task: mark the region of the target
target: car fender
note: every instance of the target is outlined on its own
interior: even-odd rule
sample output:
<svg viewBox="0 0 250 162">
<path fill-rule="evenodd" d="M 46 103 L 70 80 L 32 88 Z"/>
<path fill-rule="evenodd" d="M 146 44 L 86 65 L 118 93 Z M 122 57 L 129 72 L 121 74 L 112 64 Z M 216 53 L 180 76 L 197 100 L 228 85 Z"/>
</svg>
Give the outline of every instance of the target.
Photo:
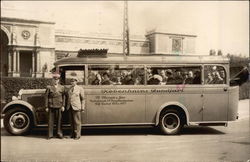
<svg viewBox="0 0 250 162">
<path fill-rule="evenodd" d="M 5 105 L 2 111 L 2 114 L 5 114 L 7 110 L 8 110 L 10 106 L 15 105 L 20 105 L 24 106 L 30 110 L 32 112 L 33 116 L 34 117 L 35 117 L 35 113 L 34 108 L 32 105 L 25 101 L 21 100 L 16 100 L 12 101 Z"/>
<path fill-rule="evenodd" d="M 158 125 L 159 121 L 160 114 L 162 110 L 168 106 L 172 105 L 173 106 L 177 106 L 181 108 L 185 112 L 186 118 L 186 122 L 188 126 L 189 124 L 189 113 L 187 109 L 184 105 L 180 103 L 175 101 L 170 101 L 172 102 L 167 102 L 161 105 L 157 112 L 156 117 L 156 123 L 154 124 Z"/>
</svg>

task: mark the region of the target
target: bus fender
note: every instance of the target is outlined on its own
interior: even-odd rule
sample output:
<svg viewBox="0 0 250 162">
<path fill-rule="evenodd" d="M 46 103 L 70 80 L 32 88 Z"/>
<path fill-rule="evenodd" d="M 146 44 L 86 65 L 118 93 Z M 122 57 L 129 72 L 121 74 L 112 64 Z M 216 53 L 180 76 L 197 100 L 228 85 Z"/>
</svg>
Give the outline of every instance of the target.
<svg viewBox="0 0 250 162">
<path fill-rule="evenodd" d="M 162 104 L 160 108 L 158 110 L 156 116 L 156 121 L 155 125 L 157 126 L 159 123 L 159 119 L 161 111 L 168 106 L 177 106 L 181 108 L 185 113 L 186 117 L 186 122 L 188 126 L 189 124 L 189 114 L 187 108 L 182 104 L 178 102 L 172 101 L 174 102 L 169 102 Z"/>
<path fill-rule="evenodd" d="M 2 111 L 2 114 L 4 114 L 9 110 L 10 110 L 13 105 L 21 105 L 25 107 L 31 111 L 33 115 L 34 119 L 35 118 L 35 114 L 34 107 L 32 105 L 25 101 L 21 100 L 16 100 L 12 101 L 5 105 Z"/>
</svg>

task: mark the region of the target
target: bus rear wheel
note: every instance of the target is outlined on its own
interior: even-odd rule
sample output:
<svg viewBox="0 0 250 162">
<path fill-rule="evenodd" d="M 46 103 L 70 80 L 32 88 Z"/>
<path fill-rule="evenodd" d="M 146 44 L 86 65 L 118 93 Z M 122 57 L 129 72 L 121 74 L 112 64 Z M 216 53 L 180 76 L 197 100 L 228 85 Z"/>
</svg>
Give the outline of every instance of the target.
<svg viewBox="0 0 250 162">
<path fill-rule="evenodd" d="M 32 119 L 29 112 L 21 107 L 17 107 L 12 109 L 7 112 L 6 113 L 4 119 L 4 126 L 7 131 L 8 132 L 13 135 L 23 135 L 27 134 L 30 130 L 32 126 Z"/>
<path fill-rule="evenodd" d="M 162 132 L 163 133 L 167 135 L 174 135 L 179 134 L 183 126 L 183 122 L 180 116 L 180 113 L 177 111 L 173 109 L 170 109 L 163 112 L 160 117 L 160 121 L 159 125 Z"/>
</svg>

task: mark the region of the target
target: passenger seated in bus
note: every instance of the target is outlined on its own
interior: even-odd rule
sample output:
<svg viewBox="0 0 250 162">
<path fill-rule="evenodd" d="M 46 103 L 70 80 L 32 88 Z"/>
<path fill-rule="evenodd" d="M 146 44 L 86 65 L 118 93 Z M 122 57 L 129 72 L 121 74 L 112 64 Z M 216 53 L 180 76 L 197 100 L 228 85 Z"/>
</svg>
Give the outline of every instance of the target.
<svg viewBox="0 0 250 162">
<path fill-rule="evenodd" d="M 115 83 L 116 82 L 118 81 L 117 78 L 119 76 L 118 71 L 113 68 L 115 67 L 111 67 L 108 72 L 110 77 L 110 80 Z"/>
<path fill-rule="evenodd" d="M 205 81 L 205 84 L 211 84 L 213 80 L 212 74 L 209 72 L 207 75 L 207 77 Z"/>
<path fill-rule="evenodd" d="M 152 72 L 153 71 L 149 68 L 147 68 L 146 71 L 146 79 L 147 81 L 151 78 L 153 77 Z"/>
<path fill-rule="evenodd" d="M 126 85 L 134 85 L 134 82 L 132 78 L 132 74 L 129 73 L 125 78 L 123 84 Z"/>
<path fill-rule="evenodd" d="M 94 81 L 96 77 L 96 72 L 89 70 L 88 79 L 88 83 L 91 84 L 92 84 L 93 80 Z"/>
<path fill-rule="evenodd" d="M 162 83 L 164 84 L 165 83 L 166 84 L 168 78 L 166 74 L 165 70 L 160 70 L 160 75 L 162 78 Z"/>
<path fill-rule="evenodd" d="M 227 83 L 226 82 L 226 78 L 225 71 L 224 70 L 220 70 L 219 75 L 220 73 L 220 76 L 223 80 L 223 84 Z"/>
<path fill-rule="evenodd" d="M 174 78 L 176 84 L 182 84 L 184 79 L 181 73 L 182 72 L 178 70 L 177 72 L 176 70 L 176 74 Z"/>
<path fill-rule="evenodd" d="M 185 74 L 184 84 L 193 84 L 193 73 L 194 72 L 190 71 L 189 72 Z"/>
<path fill-rule="evenodd" d="M 212 69 L 211 73 L 213 78 L 215 78 L 215 76 L 218 71 L 217 70 L 217 66 L 213 66 Z"/>
<path fill-rule="evenodd" d="M 134 86 L 135 85 L 142 85 L 143 84 L 143 80 L 141 76 L 137 76 L 135 80 Z"/>
<path fill-rule="evenodd" d="M 117 78 L 117 82 L 114 84 L 119 85 L 121 85 L 122 84 L 121 79 L 121 77 L 119 75 Z"/>
<path fill-rule="evenodd" d="M 153 69 L 152 71 L 152 75 L 153 75 L 148 81 L 148 85 L 157 85 L 161 84 L 163 79 L 162 78 L 158 73 L 157 69 Z"/>
<path fill-rule="evenodd" d="M 173 75 L 173 71 L 171 69 L 167 69 L 166 72 L 168 79 L 167 78 L 167 83 L 165 84 L 175 84 L 174 76 Z"/>
<path fill-rule="evenodd" d="M 212 81 L 211 84 L 223 84 L 223 80 L 220 75 L 218 71 L 217 73 L 216 71 L 215 76 Z"/>
<path fill-rule="evenodd" d="M 167 74 L 166 76 L 166 71 L 164 70 L 160 70 L 160 72 L 159 73 L 162 78 L 162 83 L 160 84 L 166 84 L 168 79 Z"/>
<path fill-rule="evenodd" d="M 120 80 L 121 78 L 121 83 L 123 84 L 125 80 L 125 79 L 129 72 L 127 70 L 123 70 L 122 69 L 121 74 L 120 78 L 121 76 Z"/>
<path fill-rule="evenodd" d="M 102 85 L 110 85 L 114 83 L 110 80 L 109 75 L 106 71 L 104 74 L 103 72 L 103 76 Z"/>
<path fill-rule="evenodd" d="M 200 71 L 195 71 L 194 75 L 193 84 L 201 84 L 201 78 Z"/>
<path fill-rule="evenodd" d="M 100 74 L 98 72 L 95 77 L 96 77 L 94 81 L 92 81 L 92 85 L 101 85 L 102 83 L 102 79 Z"/>
</svg>

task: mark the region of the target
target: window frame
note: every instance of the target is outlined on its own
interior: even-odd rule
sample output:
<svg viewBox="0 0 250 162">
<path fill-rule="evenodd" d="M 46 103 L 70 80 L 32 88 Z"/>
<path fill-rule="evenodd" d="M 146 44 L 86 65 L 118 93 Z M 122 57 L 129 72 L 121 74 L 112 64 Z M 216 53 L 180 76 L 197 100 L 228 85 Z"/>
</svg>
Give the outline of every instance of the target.
<svg viewBox="0 0 250 162">
<path fill-rule="evenodd" d="M 134 65 L 138 66 L 142 66 L 142 67 L 144 70 L 144 84 L 138 85 L 134 85 L 135 87 L 140 86 L 157 86 L 155 85 L 148 85 L 147 82 L 147 68 L 149 67 L 156 66 L 167 67 L 165 68 L 172 67 L 182 67 L 180 66 L 189 67 L 196 67 L 196 66 L 201 68 L 201 84 L 186 84 L 189 86 L 198 86 L 202 85 L 209 86 L 222 86 L 229 85 L 229 71 L 227 65 L 223 64 L 181 64 L 100 64 L 94 63 L 96 64 L 77 64 L 73 65 L 71 64 L 67 64 L 59 66 L 57 67 L 63 69 L 64 77 L 62 81 L 64 81 L 64 85 L 66 85 L 66 80 L 65 71 L 66 73 L 65 67 L 67 70 L 71 70 L 66 68 L 73 67 L 77 67 L 84 66 L 84 74 L 85 84 L 81 86 L 88 86 L 92 87 L 95 85 L 90 85 L 88 82 L 89 70 L 89 66 L 94 65 L 106 65 L 110 66 L 115 65 L 123 65 L 134 66 Z M 206 84 L 205 81 L 205 66 L 222 66 L 226 74 L 226 83 L 224 84 Z M 156 85 L 159 86 L 168 86 L 179 85 L 177 84 L 172 84 L 174 85 L 168 84 L 170 85 L 165 84 L 167 85 Z M 116 86 L 121 86 L 119 85 L 100 85 L 100 87 L 103 86 L 111 86 L 115 87 Z M 121 85 L 124 86 L 133 86 L 131 85 Z"/>
<path fill-rule="evenodd" d="M 203 74 L 202 72 L 203 78 L 203 85 L 206 86 L 222 86 L 223 84 L 223 86 L 227 85 L 228 87 L 229 83 L 229 74 L 230 76 L 229 72 L 228 67 L 227 67 L 223 64 L 203 64 Z M 219 66 L 223 67 L 226 77 L 225 76 L 226 82 L 227 83 L 219 84 L 206 84 L 205 81 L 205 66 Z"/>
<path fill-rule="evenodd" d="M 147 64 L 146 66 L 145 64 L 145 69 L 146 71 L 149 65 L 150 66 L 156 66 L 160 67 L 161 66 L 166 68 L 166 70 L 169 66 L 170 68 L 173 67 L 200 67 L 201 77 L 201 83 L 199 84 L 185 84 L 183 85 L 194 86 L 199 86 L 203 85 L 204 81 L 203 74 L 204 72 L 203 71 L 204 67 L 203 69 L 203 64 L 164 64 L 166 65 L 162 64 Z M 151 85 L 147 84 L 147 80 L 146 78 L 145 80 L 145 85 L 148 86 L 169 86 L 182 85 L 184 84 L 173 84 L 157 85 Z M 147 78 L 147 74 L 145 70 L 145 77 Z"/>
<path fill-rule="evenodd" d="M 89 74 L 89 66 L 97 65 L 100 66 L 114 66 L 118 65 L 118 66 L 122 65 L 127 66 L 141 66 L 144 72 L 144 80 L 143 84 L 139 85 L 117 85 L 113 84 L 109 85 L 98 85 L 98 87 L 106 86 L 109 87 L 124 86 L 122 87 L 129 86 L 134 86 L 136 87 L 141 86 L 145 86 L 146 80 L 145 82 L 146 78 L 145 70 L 145 64 L 85 64 L 88 65 L 84 67 L 88 68 L 85 70 L 87 70 L 85 74 L 86 74 L 86 75 L 85 79 L 86 78 L 85 82 L 87 83 L 86 86 L 88 86 L 93 87 L 97 85 L 95 85 L 89 84 L 89 78 L 88 80 Z"/>
<path fill-rule="evenodd" d="M 86 64 L 72 65 L 68 65 L 68 64 L 66 65 L 58 66 L 59 70 L 62 69 L 63 73 L 62 75 L 61 73 L 61 81 L 63 81 L 63 85 L 68 86 L 71 84 L 66 84 L 66 71 L 69 70 L 75 70 L 70 68 L 73 67 L 84 67 L 84 84 L 79 84 L 82 86 L 86 86 Z"/>
</svg>

